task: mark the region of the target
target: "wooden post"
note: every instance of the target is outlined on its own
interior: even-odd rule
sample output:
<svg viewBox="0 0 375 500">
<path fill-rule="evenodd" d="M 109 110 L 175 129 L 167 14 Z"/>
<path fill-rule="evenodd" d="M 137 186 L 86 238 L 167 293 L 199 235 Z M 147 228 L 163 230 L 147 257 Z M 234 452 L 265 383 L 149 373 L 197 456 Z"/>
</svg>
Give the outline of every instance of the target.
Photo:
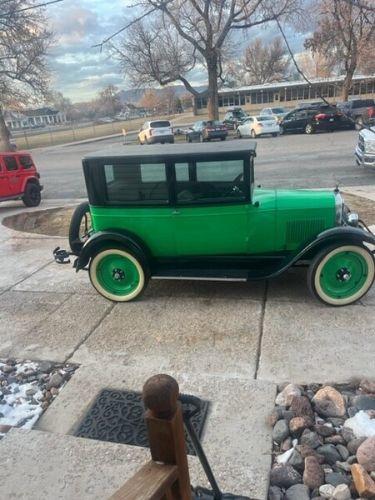
<svg viewBox="0 0 375 500">
<path fill-rule="evenodd" d="M 191 490 L 188 466 L 181 403 L 178 401 L 179 389 L 177 381 L 168 375 L 161 374 L 154 376 L 147 380 L 143 388 L 143 399 L 146 409 L 145 419 L 148 430 L 148 434 L 152 459 L 157 462 L 173 465 L 177 465 L 178 471 L 178 481 L 173 485 L 172 490 L 173 500 L 191 500 Z"/>
</svg>

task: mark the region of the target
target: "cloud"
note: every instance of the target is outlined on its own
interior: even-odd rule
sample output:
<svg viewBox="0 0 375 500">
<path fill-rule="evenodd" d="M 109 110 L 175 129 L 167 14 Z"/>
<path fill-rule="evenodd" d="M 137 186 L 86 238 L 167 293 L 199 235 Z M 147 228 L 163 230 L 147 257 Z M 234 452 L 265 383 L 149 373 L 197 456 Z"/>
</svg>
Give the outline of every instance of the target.
<svg viewBox="0 0 375 500">
<path fill-rule="evenodd" d="M 124 87 L 124 79 L 116 62 L 110 59 L 106 53 L 101 53 L 98 47 L 92 47 L 99 43 L 104 38 L 119 29 L 125 21 L 124 7 L 127 3 L 122 0 L 81 0 L 78 7 L 75 0 L 66 0 L 48 10 L 50 23 L 55 36 L 55 43 L 49 54 L 49 62 L 52 72 L 52 82 L 54 89 L 60 91 L 75 101 L 80 100 L 91 99 L 101 89 L 110 83 L 117 84 Z"/>
<path fill-rule="evenodd" d="M 52 82 L 54 89 L 60 91 L 65 95 L 75 101 L 92 99 L 103 87 L 109 84 L 117 85 L 121 90 L 129 87 L 116 61 L 109 57 L 106 51 L 100 52 L 99 48 L 94 46 L 119 29 L 136 13 L 134 9 L 127 9 L 130 4 L 130 0 L 80 0 L 78 5 L 76 0 L 65 0 L 58 4 L 49 6 L 48 11 L 51 27 L 55 35 L 56 42 L 50 52 L 49 61 L 52 72 Z M 246 46 L 257 36 L 267 42 L 279 34 L 275 23 L 266 26 L 252 29 L 248 31 L 236 31 L 233 36 L 236 53 L 240 56 Z M 304 35 L 291 27 L 286 27 L 286 33 L 293 50 L 297 52 L 302 49 Z M 207 78 L 206 70 L 202 66 L 198 66 L 188 75 L 194 85 L 204 85 Z"/>
</svg>

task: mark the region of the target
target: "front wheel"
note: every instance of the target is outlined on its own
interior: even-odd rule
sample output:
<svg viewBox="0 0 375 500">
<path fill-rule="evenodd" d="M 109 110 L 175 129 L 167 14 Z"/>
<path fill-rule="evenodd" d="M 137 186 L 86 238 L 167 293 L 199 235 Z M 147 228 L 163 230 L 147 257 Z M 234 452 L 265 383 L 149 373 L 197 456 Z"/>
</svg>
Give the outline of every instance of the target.
<svg viewBox="0 0 375 500">
<path fill-rule="evenodd" d="M 22 197 L 23 204 L 27 207 L 34 207 L 39 205 L 41 201 L 41 191 L 40 186 L 33 182 L 29 182 L 26 187 L 25 191 Z"/>
<path fill-rule="evenodd" d="M 374 281 L 375 275 L 375 269 L 374 258 L 372 254 L 366 247 L 358 245 L 339 245 L 329 247 L 318 254 L 311 263 L 308 272 L 308 286 L 313 295 L 321 301 L 332 306 L 342 306 L 354 303 L 365 295 L 371 287 Z"/>
<path fill-rule="evenodd" d="M 314 133 L 314 129 L 312 125 L 313 124 L 308 123 L 305 127 L 305 133 L 309 135 L 313 134 Z"/>
<path fill-rule="evenodd" d="M 139 297 L 146 287 L 148 279 L 148 273 L 142 258 L 127 250 L 118 248 L 101 249 L 91 260 L 89 267 L 89 274 L 91 282 L 94 287 L 101 295 L 110 300 L 117 302 L 127 302 Z"/>
</svg>

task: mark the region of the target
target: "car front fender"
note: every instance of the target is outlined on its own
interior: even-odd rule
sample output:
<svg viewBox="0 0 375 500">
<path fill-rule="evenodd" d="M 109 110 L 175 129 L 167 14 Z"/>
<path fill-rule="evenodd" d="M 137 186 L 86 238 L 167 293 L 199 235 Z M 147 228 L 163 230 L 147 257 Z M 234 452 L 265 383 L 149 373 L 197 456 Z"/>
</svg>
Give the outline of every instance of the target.
<svg viewBox="0 0 375 500">
<path fill-rule="evenodd" d="M 278 270 L 267 277 L 273 278 L 278 276 L 291 267 L 299 261 L 310 260 L 320 251 L 324 248 L 336 243 L 344 245 L 347 244 L 354 244 L 361 245 L 365 242 L 370 244 L 375 245 L 375 236 L 371 233 L 363 229 L 349 226 L 339 226 L 324 231 L 317 236 L 314 240 L 305 245 Z"/>
<path fill-rule="evenodd" d="M 85 267 L 89 262 L 91 257 L 96 254 L 99 249 L 108 246 L 114 246 L 118 245 L 127 249 L 133 253 L 149 261 L 151 255 L 145 244 L 136 236 L 130 232 L 124 231 L 110 230 L 108 231 L 102 231 L 94 233 L 85 243 L 82 248 L 79 255 L 75 261 L 74 266 L 77 272 Z"/>
<path fill-rule="evenodd" d="M 348 226 L 339 226 L 324 231 L 317 236 L 317 237 L 298 252 L 297 256 L 293 258 L 293 263 L 304 258 L 305 257 L 315 253 L 325 247 L 336 243 L 345 244 L 363 244 L 364 242 L 375 245 L 375 236 L 371 233 L 361 228 Z"/>
</svg>

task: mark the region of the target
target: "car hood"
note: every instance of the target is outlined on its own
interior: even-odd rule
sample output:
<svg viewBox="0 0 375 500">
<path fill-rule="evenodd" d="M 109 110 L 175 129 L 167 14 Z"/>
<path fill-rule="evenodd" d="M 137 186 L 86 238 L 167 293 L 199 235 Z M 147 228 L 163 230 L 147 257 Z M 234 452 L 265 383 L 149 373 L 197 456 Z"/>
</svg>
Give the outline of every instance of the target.
<svg viewBox="0 0 375 500">
<path fill-rule="evenodd" d="M 264 209 L 289 210 L 294 209 L 318 209 L 327 208 L 335 210 L 335 195 L 333 190 L 310 190 L 279 189 L 271 190 L 260 188 L 254 189 L 253 200 L 255 202 L 259 202 L 260 207 Z"/>
</svg>

